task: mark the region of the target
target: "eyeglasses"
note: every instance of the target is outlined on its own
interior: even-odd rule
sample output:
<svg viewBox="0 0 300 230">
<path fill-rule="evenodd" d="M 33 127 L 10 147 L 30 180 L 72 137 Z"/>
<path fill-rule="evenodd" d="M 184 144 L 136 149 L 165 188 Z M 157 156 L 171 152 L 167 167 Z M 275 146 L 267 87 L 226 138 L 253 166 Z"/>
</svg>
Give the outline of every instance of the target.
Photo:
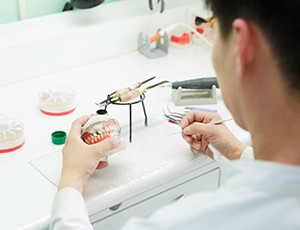
<svg viewBox="0 0 300 230">
<path fill-rule="evenodd" d="M 209 24 L 212 28 L 214 26 L 216 19 L 215 17 L 211 17 L 208 21 Z"/>
<path fill-rule="evenodd" d="M 198 26 L 202 24 L 203 23 L 208 23 L 212 28 L 215 22 L 215 17 L 212 17 L 208 19 L 205 19 L 201 17 L 197 16 L 195 20 L 195 24 Z"/>
</svg>

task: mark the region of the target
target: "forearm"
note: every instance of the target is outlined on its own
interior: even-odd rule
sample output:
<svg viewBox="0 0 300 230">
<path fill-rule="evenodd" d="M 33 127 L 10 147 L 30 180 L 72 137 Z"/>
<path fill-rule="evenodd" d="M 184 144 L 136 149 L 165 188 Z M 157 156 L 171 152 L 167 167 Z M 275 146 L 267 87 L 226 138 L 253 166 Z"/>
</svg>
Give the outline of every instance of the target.
<svg viewBox="0 0 300 230">
<path fill-rule="evenodd" d="M 84 187 L 84 186 L 86 183 L 86 179 L 79 175 L 70 173 L 71 172 L 66 172 L 62 171 L 62 173 L 58 187 L 58 191 L 62 189 L 67 187 L 71 187 L 75 189 L 81 193 L 82 195 Z"/>
</svg>

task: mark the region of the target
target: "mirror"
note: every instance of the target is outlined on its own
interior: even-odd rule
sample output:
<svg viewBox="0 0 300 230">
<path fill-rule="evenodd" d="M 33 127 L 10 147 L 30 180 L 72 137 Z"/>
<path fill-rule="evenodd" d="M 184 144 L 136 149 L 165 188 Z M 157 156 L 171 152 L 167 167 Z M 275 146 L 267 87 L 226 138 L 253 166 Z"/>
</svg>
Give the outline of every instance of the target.
<svg viewBox="0 0 300 230">
<path fill-rule="evenodd" d="M 80 9 L 86 9 L 93 8 L 101 4 L 105 4 L 120 1 L 114 5 L 112 3 L 112 9 L 120 3 L 126 11 L 124 6 L 125 0 L 60 0 L 15 0 L 13 1 L 2 1 L 0 4 L 0 24 L 11 23 L 24 20 L 29 19 L 55 14 L 61 13 L 65 11 L 75 10 Z M 127 0 L 127 3 L 132 7 L 131 12 L 137 10 L 137 5 L 143 4 L 145 8 L 154 13 L 157 12 L 163 13 L 163 12 L 166 7 L 165 1 L 169 1 L 178 2 L 174 4 L 185 4 L 187 1 L 177 0 Z M 142 12 L 145 13 L 143 9 Z M 195 0 L 188 0 L 193 1 Z"/>
<path fill-rule="evenodd" d="M 101 4 L 106 4 L 117 1 L 119 0 L 17 0 L 13 1 L 1 1 L 0 10 L 0 25 L 2 24 L 14 22 L 21 20 L 29 19 L 62 12 L 67 2 L 71 5 L 76 9 L 76 8 L 80 9 L 93 7 L 97 6 Z"/>
<path fill-rule="evenodd" d="M 97 6 L 102 3 L 103 3 L 104 0 L 71 0 L 71 4 L 72 6 L 77 8 L 80 9 L 86 9 L 91 8 Z"/>
</svg>

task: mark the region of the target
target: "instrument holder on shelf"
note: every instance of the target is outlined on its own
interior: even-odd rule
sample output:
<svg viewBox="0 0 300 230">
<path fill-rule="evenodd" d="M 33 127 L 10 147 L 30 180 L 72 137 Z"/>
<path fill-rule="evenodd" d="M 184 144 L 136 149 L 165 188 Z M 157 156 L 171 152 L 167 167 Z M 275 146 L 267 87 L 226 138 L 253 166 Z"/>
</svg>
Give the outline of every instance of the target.
<svg viewBox="0 0 300 230">
<path fill-rule="evenodd" d="M 155 42 L 155 48 L 151 48 L 150 40 L 148 36 L 146 34 L 145 36 L 145 40 L 142 32 L 139 33 L 138 42 L 139 52 L 145 56 L 151 59 L 157 58 L 159 57 L 166 56 L 168 53 L 169 40 L 166 31 L 163 36 Z"/>
<path fill-rule="evenodd" d="M 217 100 L 216 87 L 214 84 L 211 89 L 187 89 L 180 87 L 176 89 L 172 89 L 172 94 L 171 92 L 172 99 L 174 103 L 176 106 L 191 105 L 198 105 L 213 104 L 217 104 Z"/>
</svg>

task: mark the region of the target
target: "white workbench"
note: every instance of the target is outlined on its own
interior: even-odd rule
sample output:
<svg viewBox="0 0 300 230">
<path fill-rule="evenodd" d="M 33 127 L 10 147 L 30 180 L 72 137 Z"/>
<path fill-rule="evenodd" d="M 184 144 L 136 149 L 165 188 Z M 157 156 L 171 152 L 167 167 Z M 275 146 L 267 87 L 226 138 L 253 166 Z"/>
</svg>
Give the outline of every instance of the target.
<svg viewBox="0 0 300 230">
<path fill-rule="evenodd" d="M 73 120 L 84 114 L 94 113 L 98 108 L 94 103 L 104 99 L 107 94 L 153 76 L 158 76 L 150 84 L 163 80 L 174 81 L 215 75 L 210 61 L 211 49 L 205 45 L 194 45 L 185 49 L 170 48 L 167 56 L 157 59 L 149 59 L 136 52 L 130 52 L 135 44 L 131 44 L 118 55 L 96 56 L 91 54 L 96 60 L 91 60 L 88 56 L 72 58 L 73 53 L 68 55 L 63 51 L 52 52 L 52 57 L 44 57 L 42 49 L 38 55 L 23 52 L 36 49 L 34 41 L 23 42 L 15 37 L 16 43 L 6 44 L 7 40 L 0 40 L 0 50 L 7 52 L 11 50 L 17 54 L 15 62 L 0 55 L 1 63 L 5 63 L 5 76 L 0 85 L 0 113 L 23 122 L 25 127 L 25 143 L 23 147 L 11 153 L 0 154 L 0 229 L 8 230 L 15 229 L 47 229 L 53 200 L 60 174 L 62 146 L 51 144 L 51 133 L 56 130 L 68 131 Z M 175 107 L 171 99 L 171 92 L 169 88 L 154 88 L 146 94 L 145 104 L 148 117 L 148 127 L 144 127 L 144 118 L 141 104 L 133 105 L 133 143 L 128 143 L 128 107 L 112 105 L 108 106 L 109 114 L 121 122 L 123 139 L 127 144 L 127 149 L 109 157 L 110 167 L 95 173 L 90 180 L 84 195 L 91 220 L 95 228 L 115 229 L 122 225 L 131 215 L 147 215 L 157 208 L 174 200 L 185 193 L 217 188 L 219 176 L 218 164 L 205 155 L 195 156 L 190 152 L 189 147 L 182 139 L 180 134 L 168 135 L 181 130 L 176 125 L 168 123 L 162 115 L 162 109 L 169 105 L 172 109 L 181 110 L 181 107 Z M 38 107 L 38 91 L 50 86 L 69 86 L 77 92 L 77 106 L 75 111 L 69 115 L 54 117 L 42 114 Z M 218 90 L 218 104 L 205 106 L 218 110 L 224 118 L 232 116 L 225 107 Z M 37 39 L 41 50 L 44 46 L 46 54 L 55 42 L 52 35 L 46 38 Z M 233 132 L 244 142 L 249 135 L 242 130 L 232 121 L 227 124 Z M 67 60 L 64 66 L 55 62 L 62 54 L 76 62 L 74 66 Z M 82 33 L 82 29 L 74 28 L 64 35 L 63 42 L 77 33 Z M 84 33 L 100 33 L 102 28 L 90 26 Z M 183 7 L 174 7 L 174 11 L 168 13 L 174 15 L 187 10 Z M 0 28 L 0 35 L 8 28 L 18 29 L 16 24 Z M 130 23 L 137 23 L 141 18 L 131 18 Z M 133 30 L 131 35 L 137 40 L 137 31 Z M 117 49 L 113 43 L 108 45 L 113 50 Z M 154 19 L 159 16 L 145 15 Z M 51 22 L 57 17 L 46 19 Z M 35 61 L 37 67 L 36 71 L 33 70 Z M 26 61 L 26 66 L 22 65 L 22 60 Z M 27 22 L 26 26 L 36 22 Z M 42 62 L 44 68 L 39 67 Z"/>
</svg>

